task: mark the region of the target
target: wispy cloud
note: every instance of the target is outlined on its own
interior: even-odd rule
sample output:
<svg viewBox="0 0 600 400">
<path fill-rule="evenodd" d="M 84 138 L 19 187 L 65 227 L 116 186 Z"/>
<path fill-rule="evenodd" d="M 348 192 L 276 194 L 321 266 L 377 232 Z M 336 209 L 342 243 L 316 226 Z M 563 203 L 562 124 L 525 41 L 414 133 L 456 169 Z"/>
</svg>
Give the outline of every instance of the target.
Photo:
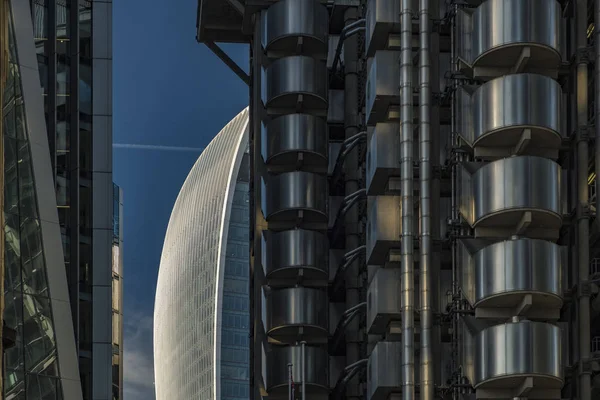
<svg viewBox="0 0 600 400">
<path fill-rule="evenodd" d="M 168 146 L 154 145 L 133 144 L 121 143 L 114 143 L 112 148 L 127 149 L 142 150 L 165 151 L 169 151 L 192 152 L 200 153 L 204 150 L 203 148 L 187 147 Z"/>
<path fill-rule="evenodd" d="M 140 312 L 130 310 L 124 317 L 124 397 L 129 400 L 151 400 L 155 398 L 154 384 L 152 335 L 152 315 L 146 315 Z"/>
</svg>

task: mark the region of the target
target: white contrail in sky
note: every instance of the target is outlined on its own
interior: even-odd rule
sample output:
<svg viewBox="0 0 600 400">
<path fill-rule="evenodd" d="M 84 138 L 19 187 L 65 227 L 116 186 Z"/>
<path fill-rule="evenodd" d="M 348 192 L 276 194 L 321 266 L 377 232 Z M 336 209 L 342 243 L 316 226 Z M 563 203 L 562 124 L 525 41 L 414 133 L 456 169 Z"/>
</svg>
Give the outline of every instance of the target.
<svg viewBox="0 0 600 400">
<path fill-rule="evenodd" d="M 118 143 L 113 143 L 113 148 L 133 149 L 142 150 L 168 151 L 198 152 L 199 153 L 203 151 L 203 148 L 183 147 L 168 146 L 152 145 L 132 144 Z"/>
</svg>

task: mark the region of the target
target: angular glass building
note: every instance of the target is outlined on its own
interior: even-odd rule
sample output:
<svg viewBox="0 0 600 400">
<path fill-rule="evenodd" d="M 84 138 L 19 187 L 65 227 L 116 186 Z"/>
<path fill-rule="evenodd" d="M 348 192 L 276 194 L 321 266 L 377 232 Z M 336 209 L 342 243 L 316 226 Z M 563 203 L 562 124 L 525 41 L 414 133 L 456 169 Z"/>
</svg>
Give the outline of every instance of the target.
<svg viewBox="0 0 600 400">
<path fill-rule="evenodd" d="M 182 187 L 171 215 L 164 243 L 157 286 L 154 315 L 154 351 L 156 400 L 220 399 L 227 400 L 247 399 L 249 395 L 249 277 L 249 206 L 248 109 L 239 114 L 215 137 L 196 162 Z"/>
<path fill-rule="evenodd" d="M 29 1 L 1 0 L 8 26 L 2 33 L 8 32 L 8 60 L 3 64 L 2 129 L 4 193 L 3 215 L 4 247 L 4 296 L 5 306 L 3 317 L 5 325 L 16 332 L 15 346 L 6 350 L 4 368 L 4 398 L 35 400 L 82 399 L 75 338 L 72 320 L 72 306 L 69 294 L 65 262 L 52 168 L 51 154 L 44 115 L 45 105 L 41 91 Z"/>
</svg>

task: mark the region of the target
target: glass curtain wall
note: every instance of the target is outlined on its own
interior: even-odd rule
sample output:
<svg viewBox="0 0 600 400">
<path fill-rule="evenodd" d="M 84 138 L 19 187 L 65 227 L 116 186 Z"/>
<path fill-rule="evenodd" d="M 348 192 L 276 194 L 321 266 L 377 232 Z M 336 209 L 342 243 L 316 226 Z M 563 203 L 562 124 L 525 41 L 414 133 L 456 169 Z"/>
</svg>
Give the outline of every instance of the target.
<svg viewBox="0 0 600 400">
<path fill-rule="evenodd" d="M 16 346 L 7 350 L 5 359 L 6 371 L 4 382 L 5 398 L 35 400 L 58 400 L 61 396 L 55 337 L 50 305 L 46 264 L 43 252 L 37 200 L 33 178 L 29 138 L 24 111 L 22 89 L 13 29 L 13 21 L 9 17 L 9 62 L 3 95 L 4 195 L 4 219 L 5 245 L 4 260 L 6 268 L 4 280 L 5 311 L 4 320 L 7 326 L 16 330 Z"/>
</svg>

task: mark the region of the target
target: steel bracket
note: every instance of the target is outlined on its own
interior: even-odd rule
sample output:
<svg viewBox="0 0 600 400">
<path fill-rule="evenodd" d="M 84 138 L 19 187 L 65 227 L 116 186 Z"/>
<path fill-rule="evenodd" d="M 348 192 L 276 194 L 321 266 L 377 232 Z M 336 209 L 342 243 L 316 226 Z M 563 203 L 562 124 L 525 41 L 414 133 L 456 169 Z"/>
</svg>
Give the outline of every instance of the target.
<svg viewBox="0 0 600 400">
<path fill-rule="evenodd" d="M 583 359 L 578 361 L 578 373 L 580 376 L 583 375 L 592 375 L 593 370 L 592 365 L 592 361 L 589 359 Z"/>
<path fill-rule="evenodd" d="M 591 62 L 595 54 L 593 47 L 589 46 L 588 47 L 582 48 L 577 49 L 576 54 L 576 60 L 577 64 L 582 64 L 580 63 L 588 64 Z"/>
<path fill-rule="evenodd" d="M 591 296 L 592 292 L 592 286 L 591 282 L 587 281 L 583 282 L 581 282 L 577 287 L 577 296 L 578 298 L 587 297 Z"/>
</svg>

